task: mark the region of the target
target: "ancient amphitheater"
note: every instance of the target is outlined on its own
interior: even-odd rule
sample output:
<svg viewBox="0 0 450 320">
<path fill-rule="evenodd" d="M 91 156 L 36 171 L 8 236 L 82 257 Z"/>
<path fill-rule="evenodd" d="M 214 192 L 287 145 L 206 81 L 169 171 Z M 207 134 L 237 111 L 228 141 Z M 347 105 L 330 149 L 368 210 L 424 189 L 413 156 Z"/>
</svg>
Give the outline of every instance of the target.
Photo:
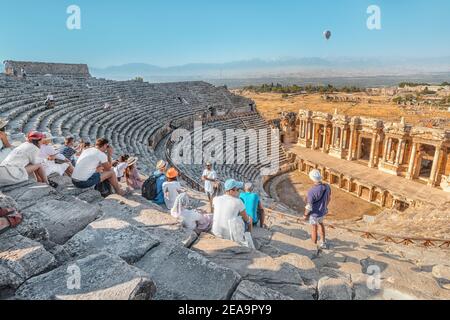
<svg viewBox="0 0 450 320">
<path fill-rule="evenodd" d="M 21 225 L 0 235 L 0 299 L 235 299 L 309 300 L 316 299 L 450 299 L 449 238 L 429 239 L 351 228 L 347 225 L 329 225 L 331 248 L 320 252 L 310 242 L 308 228 L 294 211 L 278 200 L 274 184 L 290 172 L 297 170 L 307 173 L 311 168 L 321 168 L 330 185 L 394 212 L 428 208 L 430 199 L 437 199 L 433 210 L 448 217 L 449 194 L 437 187 L 449 170 L 449 132 L 420 132 L 403 123 L 384 125 L 376 120 L 348 119 L 344 116 L 320 114 L 303 111 L 294 120 L 281 122 L 282 137 L 287 144 L 275 151 L 280 160 L 280 170 L 273 176 L 261 176 L 260 171 L 269 163 L 217 165 L 217 171 L 222 179 L 230 177 L 255 183 L 268 210 L 268 229 L 256 229 L 253 234 L 256 251 L 208 234 L 189 233 L 164 210 L 135 194 L 124 197 L 114 195 L 104 199 L 95 191 L 75 189 L 68 177 L 52 177 L 59 184 L 56 189 L 30 181 L 20 185 L 0 187 L 0 207 L 17 207 L 25 216 Z M 206 205 L 200 182 L 201 165 L 179 165 L 172 161 L 172 150 L 182 142 L 170 140 L 171 132 L 182 127 L 195 136 L 194 120 L 201 121 L 204 127 L 223 129 L 269 129 L 273 126 L 258 114 L 253 101 L 230 93 L 227 89 L 200 82 L 153 84 L 137 81 L 114 81 L 92 78 L 86 65 L 66 65 L 8 61 L 5 73 L 0 75 L 0 117 L 9 119 L 8 134 L 15 144 L 22 142 L 25 133 L 31 130 L 49 131 L 57 137 L 72 136 L 92 139 L 107 137 L 115 147 L 115 157 L 124 152 L 139 157 L 140 171 L 149 174 L 158 159 L 166 159 L 181 171 L 184 184 L 199 208 Z M 43 103 L 50 92 L 56 99 L 56 108 L 48 110 Z M 26 68 L 27 78 L 15 77 L 14 70 Z M 105 112 L 104 103 L 111 105 L 111 110 Z M 71 283 L 78 272 L 79 283 Z M 428 160 L 433 163 L 428 171 Z"/>
</svg>

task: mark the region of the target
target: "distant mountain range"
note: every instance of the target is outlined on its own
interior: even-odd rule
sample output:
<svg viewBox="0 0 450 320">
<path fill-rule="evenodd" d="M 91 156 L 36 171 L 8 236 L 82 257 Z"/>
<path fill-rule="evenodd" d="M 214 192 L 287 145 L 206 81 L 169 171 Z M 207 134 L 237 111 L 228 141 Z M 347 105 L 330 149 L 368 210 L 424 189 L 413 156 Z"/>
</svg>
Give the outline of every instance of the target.
<svg viewBox="0 0 450 320">
<path fill-rule="evenodd" d="M 352 77 L 397 76 L 442 73 L 448 74 L 450 70 L 450 57 L 426 58 L 327 58 L 311 57 L 307 58 L 289 58 L 270 60 L 255 59 L 222 63 L 194 63 L 177 66 L 165 67 L 142 63 L 133 63 L 103 68 L 90 67 L 91 74 L 96 77 L 120 80 L 128 80 L 137 77 L 142 77 L 145 81 L 156 82 L 203 80 L 215 83 L 220 82 L 227 84 L 227 79 L 252 81 L 252 79 L 309 78 Z"/>
</svg>

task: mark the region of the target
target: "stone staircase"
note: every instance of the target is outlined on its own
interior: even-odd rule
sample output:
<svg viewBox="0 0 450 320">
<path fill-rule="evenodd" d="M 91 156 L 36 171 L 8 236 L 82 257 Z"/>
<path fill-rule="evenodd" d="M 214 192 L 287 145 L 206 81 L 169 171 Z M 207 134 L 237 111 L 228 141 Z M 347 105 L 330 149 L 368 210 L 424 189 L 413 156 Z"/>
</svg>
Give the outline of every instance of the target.
<svg viewBox="0 0 450 320">
<path fill-rule="evenodd" d="M 450 299 L 447 280 L 442 278 L 448 270 L 445 266 L 435 265 L 435 261 L 448 261 L 448 251 L 428 250 L 374 242 L 335 230 L 329 230 L 331 249 L 318 252 L 308 239 L 309 235 L 305 227 L 291 219 L 268 216 L 269 229 L 256 229 L 253 235 L 257 250 L 252 250 L 227 240 L 219 239 L 209 234 L 198 235 L 185 229 L 163 209 L 146 201 L 137 194 L 122 197 L 115 195 L 103 199 L 93 190 L 83 192 L 71 186 L 70 179 L 57 177 L 58 189 L 30 182 L 14 188 L 1 188 L 0 206 L 15 206 L 23 212 L 25 219 L 19 227 L 0 235 L 0 297 L 4 299 L 214 299 L 296 299 L 301 300 L 324 299 Z M 381 290 L 369 290 L 367 281 L 374 270 L 380 271 Z M 204 195 L 190 190 L 190 195 L 201 208 L 206 204 Z M 80 274 L 79 288 L 70 280 Z"/>
</svg>

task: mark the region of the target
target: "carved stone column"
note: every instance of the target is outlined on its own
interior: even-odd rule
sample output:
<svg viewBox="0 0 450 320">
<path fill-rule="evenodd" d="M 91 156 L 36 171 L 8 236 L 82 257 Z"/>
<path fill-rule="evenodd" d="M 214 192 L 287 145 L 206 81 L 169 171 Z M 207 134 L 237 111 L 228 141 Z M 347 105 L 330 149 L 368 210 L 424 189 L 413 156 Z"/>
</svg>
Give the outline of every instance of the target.
<svg viewBox="0 0 450 320">
<path fill-rule="evenodd" d="M 350 161 L 354 160 L 353 159 L 353 153 L 354 155 L 353 146 L 353 142 L 355 134 L 355 127 L 351 125 L 350 130 L 349 148 L 348 156 L 347 160 Z"/>
<path fill-rule="evenodd" d="M 372 139 L 370 155 L 369 166 L 371 168 L 375 167 L 374 166 L 374 160 L 376 148 L 377 139 L 377 135 L 378 134 L 374 133 Z"/>
<path fill-rule="evenodd" d="M 416 161 L 417 151 L 417 147 L 418 147 L 417 143 L 413 143 L 412 146 L 408 170 L 406 177 L 406 178 L 411 180 L 414 179 L 414 166 Z"/>
<path fill-rule="evenodd" d="M 430 179 L 428 185 L 431 186 L 435 186 L 436 184 L 436 179 L 437 173 L 439 166 L 439 162 L 441 154 L 441 150 L 440 147 L 436 147 L 435 155 L 434 156 L 433 163 L 431 171 Z"/>
</svg>

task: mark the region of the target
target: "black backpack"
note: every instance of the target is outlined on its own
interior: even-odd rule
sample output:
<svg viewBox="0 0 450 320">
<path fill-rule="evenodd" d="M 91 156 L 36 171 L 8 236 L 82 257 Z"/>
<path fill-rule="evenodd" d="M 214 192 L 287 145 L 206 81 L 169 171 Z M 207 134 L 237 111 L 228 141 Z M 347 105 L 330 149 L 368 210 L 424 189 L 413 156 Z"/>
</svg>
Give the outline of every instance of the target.
<svg viewBox="0 0 450 320">
<path fill-rule="evenodd" d="M 101 196 L 104 198 L 105 198 L 112 194 L 112 189 L 110 184 L 108 180 L 106 180 L 96 185 L 94 189 L 100 192 Z"/>
<path fill-rule="evenodd" d="M 151 176 L 151 177 L 146 180 L 143 184 L 142 189 L 142 195 L 145 199 L 149 200 L 153 200 L 156 198 L 157 194 L 157 177 L 154 175 Z"/>
</svg>

